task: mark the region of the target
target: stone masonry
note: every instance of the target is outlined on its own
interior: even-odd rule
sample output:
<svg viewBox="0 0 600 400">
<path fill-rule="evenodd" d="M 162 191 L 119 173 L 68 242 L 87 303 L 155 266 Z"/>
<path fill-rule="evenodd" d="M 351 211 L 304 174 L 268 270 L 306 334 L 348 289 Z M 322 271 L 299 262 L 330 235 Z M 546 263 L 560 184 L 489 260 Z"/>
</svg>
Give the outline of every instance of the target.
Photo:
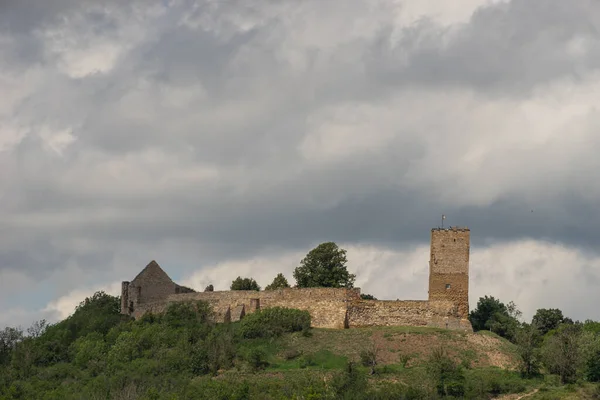
<svg viewBox="0 0 600 400">
<path fill-rule="evenodd" d="M 468 298 L 469 275 L 470 229 L 457 227 L 449 229 L 431 229 L 431 239 L 429 285 L 429 301 L 449 301 L 457 306 L 457 315 L 462 318 L 468 318 L 469 307 Z"/>
<path fill-rule="evenodd" d="M 472 331 L 468 318 L 468 279 L 470 240 L 470 231 L 466 228 L 431 229 L 431 242 L 429 288 L 429 300 L 413 301 L 361 300 L 359 288 L 290 288 L 267 291 L 212 291 L 198 292 L 174 283 L 155 261 L 150 262 L 131 282 L 122 282 L 121 313 L 138 318 L 148 312 L 163 313 L 168 305 L 176 302 L 205 301 L 213 307 L 215 321 L 224 323 L 238 321 L 246 315 L 264 308 L 277 307 L 295 308 L 309 311 L 313 327 L 339 329 L 368 326 L 425 326 Z"/>
</svg>

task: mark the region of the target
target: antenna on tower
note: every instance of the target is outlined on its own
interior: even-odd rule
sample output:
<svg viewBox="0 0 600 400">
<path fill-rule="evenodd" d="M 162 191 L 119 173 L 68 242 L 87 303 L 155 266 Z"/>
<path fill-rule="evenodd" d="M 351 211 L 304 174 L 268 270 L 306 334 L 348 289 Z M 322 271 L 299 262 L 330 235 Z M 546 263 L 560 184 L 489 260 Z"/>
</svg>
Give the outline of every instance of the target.
<svg viewBox="0 0 600 400">
<path fill-rule="evenodd" d="M 444 221 L 446 218 L 447 217 L 443 214 L 442 213 L 441 222 L 441 226 L 443 230 L 444 227 Z"/>
</svg>

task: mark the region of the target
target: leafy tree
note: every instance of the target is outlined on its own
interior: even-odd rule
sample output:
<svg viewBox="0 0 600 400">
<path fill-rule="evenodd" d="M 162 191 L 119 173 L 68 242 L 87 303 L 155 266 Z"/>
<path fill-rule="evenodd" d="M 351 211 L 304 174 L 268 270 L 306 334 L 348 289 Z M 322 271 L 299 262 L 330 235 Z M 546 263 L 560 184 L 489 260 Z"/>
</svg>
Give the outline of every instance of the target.
<svg viewBox="0 0 600 400">
<path fill-rule="evenodd" d="M 541 333 L 544 335 L 550 331 L 556 329 L 559 325 L 565 321 L 562 311 L 558 309 L 538 309 L 535 315 L 533 316 L 532 323 L 539 327 Z"/>
<path fill-rule="evenodd" d="M 19 342 L 23 341 L 23 333 L 21 329 L 9 327 L 7 327 L 0 332 L 0 365 L 6 364 L 10 361 L 11 353 L 15 348 Z"/>
<path fill-rule="evenodd" d="M 260 287 L 257 283 L 253 278 L 241 278 L 239 275 L 232 283 L 230 287 L 231 290 L 251 290 L 260 291 Z"/>
<path fill-rule="evenodd" d="M 582 330 L 580 326 L 572 324 L 563 324 L 546 338 L 542 347 L 542 357 L 545 365 L 549 372 L 555 374 L 559 375 L 562 383 L 571 383 L 575 381 L 577 377 L 577 372 L 584 360 L 580 347 L 580 339 Z"/>
<path fill-rule="evenodd" d="M 287 280 L 283 274 L 279 273 L 274 279 L 273 282 L 265 287 L 265 290 L 274 290 L 282 288 L 289 288 L 290 286 Z"/>
<path fill-rule="evenodd" d="M 485 296 L 480 298 L 475 309 L 469 314 L 469 318 L 475 331 L 484 330 L 484 329 L 492 331 L 499 335 L 513 341 L 520 323 L 518 319 L 522 315 L 513 301 L 506 305 L 492 296 Z"/>
<path fill-rule="evenodd" d="M 533 377 L 539 374 L 540 370 L 540 360 L 539 347 L 541 340 L 541 335 L 539 329 L 534 325 L 524 324 L 516 331 L 515 338 L 515 343 L 517 347 L 517 351 L 520 357 L 520 371 L 523 376 L 527 378 Z"/>
<path fill-rule="evenodd" d="M 214 290 L 214 286 L 211 284 L 210 284 L 203 290 L 206 292 L 213 292 Z"/>
<path fill-rule="evenodd" d="M 309 287 L 330 287 L 339 288 L 344 287 L 349 288 L 353 287 L 356 276 L 348 272 L 346 265 L 347 261 L 346 254 L 346 250 L 340 248 L 333 242 L 326 242 L 319 245 L 308 253 L 295 270 L 293 275 L 297 282 L 297 286 L 302 288 Z"/>
<path fill-rule="evenodd" d="M 30 337 L 36 338 L 40 336 L 41 336 L 44 332 L 48 326 L 47 322 L 44 318 L 42 320 L 34 322 L 31 327 L 27 328 L 27 332 Z"/>
</svg>

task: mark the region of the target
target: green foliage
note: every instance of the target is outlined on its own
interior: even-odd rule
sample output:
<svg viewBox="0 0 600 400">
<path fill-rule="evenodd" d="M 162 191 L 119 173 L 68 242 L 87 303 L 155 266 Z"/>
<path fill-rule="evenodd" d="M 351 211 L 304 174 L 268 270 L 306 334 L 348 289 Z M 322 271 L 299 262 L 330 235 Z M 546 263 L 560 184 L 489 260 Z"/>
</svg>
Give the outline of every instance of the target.
<svg viewBox="0 0 600 400">
<path fill-rule="evenodd" d="M 520 393 L 527 390 L 528 382 L 523 380 L 519 373 L 513 371 L 505 370 L 495 367 L 491 367 L 483 369 L 473 369 L 465 373 L 466 382 L 465 387 L 465 397 L 471 399 L 484 399 L 492 396 L 495 397 L 506 394 L 516 393 Z"/>
<path fill-rule="evenodd" d="M 519 325 L 518 317 L 522 314 L 517 310 L 515 305 L 511 302 L 508 306 L 492 296 L 485 296 L 480 298 L 475 309 L 470 312 L 469 319 L 473 327 L 474 331 L 485 330 L 489 330 L 497 334 L 510 340 L 514 340 L 514 336 Z"/>
<path fill-rule="evenodd" d="M 11 358 L 11 354 L 17 345 L 23 338 L 23 331 L 17 328 L 7 327 L 0 331 L 0 366 L 8 364 Z"/>
<path fill-rule="evenodd" d="M 374 344 L 363 350 L 360 354 L 361 364 L 366 367 L 370 368 L 370 373 L 373 374 L 375 373 L 375 368 L 378 364 L 379 348 Z"/>
<path fill-rule="evenodd" d="M 339 288 L 344 287 L 349 288 L 353 287 L 356 276 L 348 272 L 346 265 L 347 261 L 346 254 L 346 250 L 340 248 L 333 242 L 326 242 L 320 244 L 308 253 L 305 258 L 301 261 L 300 266 L 295 269 L 293 274 L 298 287 L 330 287 Z"/>
<path fill-rule="evenodd" d="M 542 335 L 544 335 L 552 330 L 556 329 L 565 319 L 561 310 L 557 309 L 538 309 L 536 313 L 532 319 L 532 324 L 537 326 L 540 331 Z"/>
<path fill-rule="evenodd" d="M 273 282 L 265 287 L 265 290 L 273 290 L 285 288 L 289 288 L 290 286 L 287 280 L 283 274 L 279 273 L 274 279 Z"/>
<path fill-rule="evenodd" d="M 461 368 L 448 354 L 447 350 L 442 346 L 433 350 L 429 359 L 426 367 L 435 385 L 438 395 L 443 396 L 463 397 L 465 392 L 465 377 Z"/>
<path fill-rule="evenodd" d="M 580 340 L 582 330 L 580 326 L 569 324 L 562 324 L 554 333 L 545 339 L 541 350 L 544 364 L 550 373 L 558 375 L 563 383 L 571 383 L 576 381 L 578 371 L 584 358 L 580 350 Z"/>
<path fill-rule="evenodd" d="M 231 286 L 230 285 L 230 290 L 249 290 L 260 291 L 260 287 L 257 283 L 253 278 L 243 278 L 239 276 L 234 280 L 233 279 Z"/>
<path fill-rule="evenodd" d="M 311 318 L 308 311 L 277 307 L 261 310 L 247 315 L 240 321 L 239 332 L 243 338 L 268 338 L 277 337 L 285 333 L 301 331 L 308 331 L 310 328 Z"/>
<path fill-rule="evenodd" d="M 539 375 L 540 369 L 540 357 L 539 346 L 541 342 L 541 334 L 535 325 L 524 324 L 516 331 L 515 338 L 515 342 L 520 359 L 519 369 L 522 375 L 529 378 Z"/>
<path fill-rule="evenodd" d="M 585 375 L 586 379 L 591 382 L 600 382 L 600 349 L 595 349 L 592 353 L 588 355 L 586 362 L 586 366 Z"/>
<path fill-rule="evenodd" d="M 20 329 L 0 330 L 0 399 L 155 399 L 321 399 L 370 400 L 458 398 L 487 399 L 510 393 L 524 392 L 541 383 L 542 379 L 525 380 L 518 371 L 472 366 L 473 354 L 461 347 L 455 358 L 443 349 L 435 349 L 429 359 L 423 360 L 407 352 L 399 355 L 397 363 L 388 364 L 389 356 L 384 349 L 356 347 L 352 353 L 339 354 L 338 342 L 360 337 L 362 332 L 315 330 L 316 339 L 310 341 L 294 331 L 310 332 L 310 314 L 305 311 L 281 308 L 270 308 L 250 314 L 237 323 L 213 324 L 209 305 L 204 302 L 171 304 L 163 315 L 147 314 L 135 321 L 119 315 L 119 299 L 100 292 L 82 302 L 69 319 L 47 326 L 43 320 L 32 325 L 26 337 Z M 521 373 L 525 376 L 535 376 L 541 358 L 548 373 L 556 374 L 557 381 L 546 394 L 562 393 L 583 394 L 594 399 L 594 386 L 581 380 L 599 381 L 600 374 L 600 339 L 597 322 L 587 321 L 582 324 L 563 323 L 543 336 L 532 325 L 524 324 L 515 331 L 514 340 L 522 360 Z M 398 327 L 385 329 L 383 338 L 402 333 L 440 334 L 432 329 Z M 517 319 L 510 302 L 506 307 L 508 317 Z M 575 382 L 580 383 L 560 386 L 560 382 Z M 369 334 L 382 332 L 366 329 Z"/>
<path fill-rule="evenodd" d="M 263 348 L 257 347 L 253 347 L 248 349 L 244 355 L 243 353 L 243 357 L 253 371 L 256 371 L 264 369 L 270 364 L 267 360 L 267 352 Z"/>
</svg>

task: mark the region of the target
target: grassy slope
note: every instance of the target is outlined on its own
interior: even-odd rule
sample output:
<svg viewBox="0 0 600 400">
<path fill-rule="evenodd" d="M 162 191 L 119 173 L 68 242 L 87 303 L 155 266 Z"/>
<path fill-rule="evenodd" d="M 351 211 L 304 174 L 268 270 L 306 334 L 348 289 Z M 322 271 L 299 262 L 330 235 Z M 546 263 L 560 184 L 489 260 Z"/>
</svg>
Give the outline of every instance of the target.
<svg viewBox="0 0 600 400">
<path fill-rule="evenodd" d="M 467 333 L 431 328 L 401 327 L 374 327 L 341 330 L 315 329 L 310 337 L 306 337 L 299 333 L 288 335 L 276 340 L 257 340 L 247 343 L 248 348 L 261 347 L 267 355 L 269 366 L 258 374 L 265 378 L 287 378 L 306 371 L 322 372 L 343 369 L 348 361 L 360 362 L 360 352 L 375 346 L 378 350 L 378 373 L 371 379 L 401 382 L 408 382 L 419 379 L 425 375 L 425 362 L 434 349 L 441 346 L 448 350 L 449 354 L 464 365 L 471 374 L 492 373 L 500 373 L 499 369 L 513 369 L 518 361 L 513 344 L 489 332 Z M 230 371 L 223 374 L 222 378 L 238 378 L 245 373 L 241 371 Z"/>
<path fill-rule="evenodd" d="M 345 358 L 351 361 L 359 361 L 361 351 L 375 347 L 378 353 L 379 365 L 385 365 L 400 364 L 408 358 L 407 367 L 415 366 L 421 364 L 435 348 L 441 346 L 447 349 L 450 355 L 460 362 L 468 363 L 473 368 L 494 366 L 507 369 L 513 368 L 517 361 L 517 356 L 513 345 L 504 339 L 488 332 L 468 333 L 431 328 L 403 327 L 374 327 L 340 330 L 314 329 L 312 337 L 304 337 L 299 334 L 289 335 L 279 341 L 275 347 L 279 349 L 272 359 L 275 364 L 281 364 L 286 353 L 290 354 L 296 352 L 306 354 L 328 352 Z"/>
</svg>

